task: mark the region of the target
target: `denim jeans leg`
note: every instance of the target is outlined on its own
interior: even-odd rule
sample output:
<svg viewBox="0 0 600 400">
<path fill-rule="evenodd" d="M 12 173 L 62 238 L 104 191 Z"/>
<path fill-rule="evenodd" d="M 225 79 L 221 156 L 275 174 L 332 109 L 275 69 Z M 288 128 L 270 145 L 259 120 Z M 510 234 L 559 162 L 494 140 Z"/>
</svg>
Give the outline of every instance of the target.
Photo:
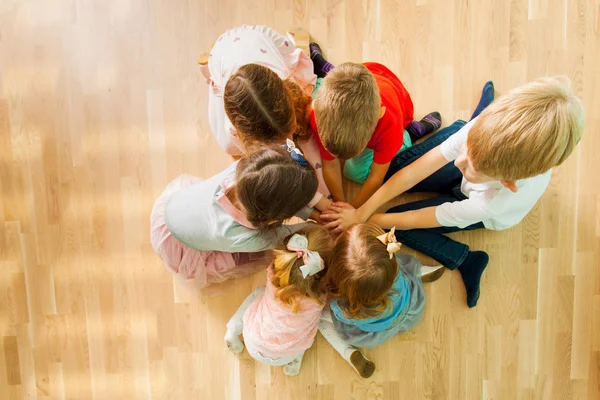
<svg viewBox="0 0 600 400">
<path fill-rule="evenodd" d="M 411 163 L 433 148 L 437 146 L 459 130 L 464 125 L 464 121 L 459 120 L 450 126 L 443 129 L 425 141 L 399 154 L 392 160 L 385 179 L 389 179 L 393 174 Z M 452 188 L 461 182 L 463 176 L 459 169 L 454 164 L 454 162 L 450 162 L 408 190 L 410 192 L 428 192 L 447 193 L 451 192 Z"/>
<path fill-rule="evenodd" d="M 396 230 L 395 234 L 398 241 L 414 249 L 435 259 L 451 270 L 456 268 L 462 264 L 468 255 L 469 251 L 469 246 L 449 238 L 444 234 L 458 231 L 480 229 L 485 226 L 480 222 L 463 228 L 455 227 L 442 227 L 423 229 L 401 230 Z M 401 205 L 390 209 L 386 213 L 399 213 L 411 210 L 415 210 L 439 205 L 448 202 L 460 201 L 454 195 L 442 195 L 434 198 L 418 201 Z"/>
<path fill-rule="evenodd" d="M 457 120 L 452 124 L 440 130 L 424 141 L 418 144 L 414 145 L 410 148 L 403 151 L 396 155 L 392 160 L 384 181 L 386 181 L 395 173 L 413 162 L 432 149 L 436 147 L 463 127 L 467 123 L 462 120 Z"/>
</svg>

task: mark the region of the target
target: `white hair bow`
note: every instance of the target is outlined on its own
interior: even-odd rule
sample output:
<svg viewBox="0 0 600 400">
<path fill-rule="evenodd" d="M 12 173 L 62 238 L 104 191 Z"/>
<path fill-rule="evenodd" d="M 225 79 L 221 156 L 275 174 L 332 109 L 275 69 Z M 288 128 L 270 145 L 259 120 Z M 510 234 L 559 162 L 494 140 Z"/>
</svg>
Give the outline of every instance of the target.
<svg viewBox="0 0 600 400">
<path fill-rule="evenodd" d="M 308 250 L 308 240 L 306 236 L 298 234 L 294 234 L 289 240 L 286 246 L 288 250 L 297 252 L 298 258 L 302 257 L 305 265 L 301 266 L 300 269 L 304 278 L 311 276 L 316 274 L 324 269 L 324 263 L 318 252 L 314 251 Z"/>
<path fill-rule="evenodd" d="M 385 245 L 389 255 L 390 260 L 396 252 L 400 250 L 401 246 L 401 243 L 398 243 L 394 233 L 395 233 L 395 226 L 390 231 L 381 235 L 377 236 L 377 239 L 381 241 Z"/>
<path fill-rule="evenodd" d="M 303 157 L 304 157 L 303 153 L 296 147 L 294 142 L 291 139 L 287 138 L 286 141 L 287 150 L 291 153 L 295 153 Z"/>
<path fill-rule="evenodd" d="M 300 166 L 304 167 L 308 167 L 309 165 L 308 161 L 306 159 L 301 151 L 297 148 L 292 140 L 288 139 L 286 139 L 286 143 L 283 147 L 287 149 L 291 156 Z"/>
</svg>

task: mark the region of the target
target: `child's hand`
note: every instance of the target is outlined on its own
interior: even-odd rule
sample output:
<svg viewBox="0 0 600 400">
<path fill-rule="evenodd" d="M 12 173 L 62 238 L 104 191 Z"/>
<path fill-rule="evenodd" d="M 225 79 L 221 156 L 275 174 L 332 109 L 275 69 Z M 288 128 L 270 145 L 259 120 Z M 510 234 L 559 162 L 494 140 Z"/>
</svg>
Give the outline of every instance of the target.
<svg viewBox="0 0 600 400">
<path fill-rule="evenodd" d="M 317 224 L 325 226 L 325 224 L 329 222 L 330 221 L 324 220 L 321 217 L 322 213 L 316 209 L 314 209 L 311 214 L 309 218 L 310 219 L 316 222 Z"/>
<path fill-rule="evenodd" d="M 325 226 L 329 229 L 338 234 L 349 228 L 353 224 L 362 222 L 359 217 L 357 210 L 350 204 L 342 202 L 334 202 L 329 209 L 325 211 L 321 214 L 320 219 L 328 222 Z"/>
</svg>

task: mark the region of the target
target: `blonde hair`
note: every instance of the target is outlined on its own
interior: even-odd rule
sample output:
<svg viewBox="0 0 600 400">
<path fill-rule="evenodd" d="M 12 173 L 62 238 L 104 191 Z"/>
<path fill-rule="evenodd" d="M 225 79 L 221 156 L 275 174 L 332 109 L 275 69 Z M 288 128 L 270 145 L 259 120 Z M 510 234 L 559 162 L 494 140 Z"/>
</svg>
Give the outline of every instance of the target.
<svg viewBox="0 0 600 400">
<path fill-rule="evenodd" d="M 355 63 L 344 63 L 331 70 L 325 78 L 314 102 L 315 117 L 320 139 L 327 150 L 337 157 L 348 159 L 357 155 L 365 148 L 373 133 L 379 118 L 381 100 L 378 87 L 374 76 L 365 66 Z"/>
<path fill-rule="evenodd" d="M 320 280 L 325 275 L 327 266 L 330 260 L 332 244 L 332 237 L 327 228 L 314 224 L 296 233 L 306 236 L 308 240 L 308 250 L 314 251 L 318 252 L 323 261 L 326 268 L 322 271 L 314 275 L 308 275 L 305 279 L 302 275 L 300 268 L 304 263 L 303 259 L 298 257 L 296 252 L 287 249 L 286 245 L 291 236 L 285 239 L 282 245 L 278 248 L 274 250 L 273 271 L 273 276 L 271 282 L 276 289 L 275 294 L 276 299 L 291 308 L 293 312 L 299 312 L 298 298 L 307 297 L 323 305 L 326 298 L 320 288 Z"/>
<path fill-rule="evenodd" d="M 378 315 L 384 312 L 388 306 L 393 284 L 399 272 L 399 266 L 395 256 L 390 259 L 386 246 L 377 237 L 385 232 L 377 225 L 370 223 L 360 223 L 352 226 L 337 239 L 334 249 L 333 257 L 328 269 L 326 280 L 328 292 L 332 299 L 339 299 L 338 303 L 347 317 L 354 319 L 363 319 Z"/>
<path fill-rule="evenodd" d="M 568 77 L 545 77 L 514 89 L 501 96 L 483 111 L 469 132 L 467 143 L 469 156 L 475 170 L 494 178 L 517 180 L 538 175 L 564 162 L 581 139 L 583 128 L 583 112 L 581 103 L 571 90 Z"/>
</svg>

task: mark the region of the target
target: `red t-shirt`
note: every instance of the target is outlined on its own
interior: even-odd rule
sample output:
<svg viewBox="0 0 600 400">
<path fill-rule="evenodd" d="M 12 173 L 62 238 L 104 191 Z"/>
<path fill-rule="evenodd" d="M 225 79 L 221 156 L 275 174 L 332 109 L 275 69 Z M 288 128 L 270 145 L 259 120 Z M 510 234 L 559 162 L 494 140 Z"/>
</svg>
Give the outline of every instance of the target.
<svg viewBox="0 0 600 400">
<path fill-rule="evenodd" d="M 378 164 L 385 164 L 391 161 L 403 145 L 404 129 L 414 118 L 414 107 L 409 94 L 398 78 L 386 67 L 377 63 L 368 62 L 363 64 L 374 76 L 378 86 L 381 99 L 381 105 L 386 107 L 385 114 L 378 122 L 371 138 L 366 147 L 374 151 L 374 162 Z M 313 134 L 319 147 L 322 158 L 326 160 L 334 160 L 335 156 L 328 152 L 323 145 L 318 134 L 314 110 L 311 114 L 310 123 Z"/>
</svg>

